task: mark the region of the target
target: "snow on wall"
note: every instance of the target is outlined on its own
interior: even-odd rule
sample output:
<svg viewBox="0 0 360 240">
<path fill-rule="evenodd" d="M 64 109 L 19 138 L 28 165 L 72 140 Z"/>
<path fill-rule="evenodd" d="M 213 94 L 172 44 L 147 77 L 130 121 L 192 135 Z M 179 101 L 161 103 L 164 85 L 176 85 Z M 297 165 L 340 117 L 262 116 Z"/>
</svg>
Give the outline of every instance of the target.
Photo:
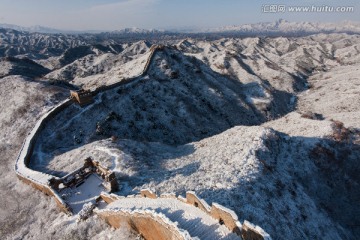
<svg viewBox="0 0 360 240">
<path fill-rule="evenodd" d="M 141 196 L 146 198 L 146 197 L 150 198 L 155 199 L 157 198 L 156 194 L 151 191 L 152 190 L 146 189 L 142 189 L 140 192 Z"/>
<path fill-rule="evenodd" d="M 28 167 L 33 150 L 37 137 L 40 132 L 44 127 L 56 114 L 60 112 L 67 107 L 72 104 L 72 99 L 67 99 L 57 105 L 51 109 L 39 119 L 33 128 L 24 141 L 16 161 L 14 168 L 17 175 L 19 179 L 32 186 L 40 190 L 46 194 L 54 197 L 56 202 L 62 210 L 71 215 L 71 209 L 66 203 L 49 185 L 49 181 L 52 179 L 57 179 L 57 177 L 44 173 L 33 170 Z M 128 82 L 135 79 L 136 77 L 126 80 L 104 87 L 100 87 L 91 93 L 95 94 Z M 150 50 L 150 53 L 144 68 L 142 72 L 138 75 L 140 76 L 144 74 L 147 70 L 150 64 L 150 62 L 155 52 L 159 47 L 158 45 L 154 45 Z"/>
<path fill-rule="evenodd" d="M 154 210 L 128 210 L 124 209 L 110 210 L 101 210 L 95 209 L 94 211 L 99 217 L 103 219 L 115 228 L 119 228 L 122 224 L 127 224 L 138 231 L 145 239 L 153 240 L 160 239 L 168 239 L 185 240 L 192 239 L 189 233 L 185 230 L 179 228 L 177 224 L 168 219 L 164 214 L 155 212 Z"/>
<path fill-rule="evenodd" d="M 207 202 L 200 198 L 194 193 L 196 192 L 191 191 L 187 191 L 186 194 L 187 203 L 195 206 L 208 213 L 211 211 L 211 207 L 207 204 Z"/>
<path fill-rule="evenodd" d="M 54 116 L 65 108 L 72 104 L 72 99 L 67 99 L 50 110 L 38 120 L 35 126 L 25 139 L 15 164 L 15 171 L 19 179 L 32 186 L 53 197 L 61 209 L 71 215 L 71 209 L 68 205 L 52 188 L 49 184 L 51 180 L 59 181 L 57 177 L 30 169 L 28 167 L 36 140 L 39 133 L 44 127 Z M 158 239 L 157 234 L 166 234 L 163 236 L 170 236 L 174 239 L 191 239 L 189 233 L 182 229 L 178 228 L 176 223 L 171 222 L 165 215 L 148 210 L 142 211 L 138 210 L 130 211 L 121 210 L 114 212 L 103 210 L 94 210 L 98 215 L 115 227 L 119 224 L 120 220 L 134 224 L 138 221 L 137 229 L 143 234 L 147 235 L 146 239 Z M 219 221 L 219 224 L 224 224 L 229 230 L 246 239 L 258 239 L 271 240 L 270 236 L 261 228 L 252 224 L 245 220 L 243 227 L 239 222 L 237 216 L 233 211 L 215 203 L 210 207 L 207 202 L 200 198 L 193 192 L 190 191 L 186 193 L 186 198 L 179 196 L 177 198 L 172 194 L 163 194 L 160 198 L 175 198 L 180 201 L 195 206 Z M 139 76 L 107 86 L 98 88 L 91 93 L 95 94 L 129 82 L 146 73 L 150 65 L 152 59 L 155 52 L 164 48 L 162 45 L 152 45 L 149 56 L 142 72 Z M 100 197 L 106 202 L 109 203 L 125 197 L 118 196 L 114 194 L 101 193 Z M 146 197 L 156 199 L 157 195 L 148 189 L 143 189 L 138 197 Z M 149 225 L 149 221 L 153 223 L 153 228 L 145 227 Z M 110 216 L 118 216 L 113 219 Z"/>
<path fill-rule="evenodd" d="M 71 214 L 71 209 L 61 198 L 48 184 L 49 180 L 55 177 L 54 176 L 40 172 L 32 170 L 28 166 L 33 150 L 36 139 L 39 133 L 47 122 L 52 118 L 59 112 L 71 104 L 71 100 L 67 99 L 50 110 L 38 120 L 36 124 L 26 138 L 23 144 L 15 164 L 15 171 L 19 179 L 41 191 L 48 195 L 53 197 L 60 208 L 66 213 Z"/>
<path fill-rule="evenodd" d="M 147 60 L 141 73 L 131 78 L 127 78 L 112 84 L 104 86 L 99 87 L 92 91 L 92 93 L 97 94 L 97 93 L 105 91 L 122 85 L 130 82 L 141 76 L 145 75 L 150 65 L 152 59 L 156 51 L 163 48 L 163 46 L 161 45 L 154 45 L 150 48 L 150 52 Z"/>
<path fill-rule="evenodd" d="M 241 225 L 236 214 L 231 210 L 222 206 L 222 205 L 213 202 L 211 207 L 208 205 L 206 201 L 198 197 L 194 192 L 190 191 L 186 192 L 186 197 L 187 203 L 195 206 L 202 210 L 208 214 L 212 217 L 218 220 L 220 224 L 224 224 L 229 230 L 235 233 L 240 236 L 241 234 Z"/>
<path fill-rule="evenodd" d="M 265 232 L 262 228 L 251 223 L 245 220 L 242 226 L 242 235 L 243 239 L 263 240 L 271 240 L 271 238 L 269 234 Z"/>
<path fill-rule="evenodd" d="M 246 240 L 254 239 L 258 239 L 271 240 L 271 236 L 258 226 L 256 226 L 245 220 L 243 225 L 238 221 L 238 217 L 235 212 L 221 205 L 213 202 L 211 208 L 206 201 L 200 198 L 192 191 L 188 191 L 186 194 L 186 198 L 179 196 L 176 198 L 177 200 L 194 206 L 198 208 L 213 218 L 218 220 L 220 225 L 224 225 L 231 231 L 235 233 L 239 236 Z M 115 194 L 110 194 L 103 192 L 100 196 L 105 202 L 110 203 L 125 197 L 119 196 Z M 146 197 L 154 199 L 158 198 L 156 194 L 149 189 L 143 189 L 140 196 L 146 198 Z M 174 198 L 174 194 L 162 194 L 159 198 Z M 135 196 L 127 196 L 128 199 Z M 106 211 L 109 212 L 109 210 Z"/>
<path fill-rule="evenodd" d="M 212 217 L 218 220 L 220 224 L 224 224 L 228 229 L 240 236 L 246 240 L 271 240 L 271 236 L 258 226 L 255 226 L 251 223 L 246 220 L 244 222 L 246 228 L 238 221 L 238 217 L 235 212 L 221 205 L 216 203 L 212 203 L 211 209 L 206 201 L 200 198 L 192 191 L 188 191 L 186 194 L 186 199 L 188 204 L 192 204 L 195 206 L 200 206 L 200 204 L 205 207 L 198 207 L 207 213 Z M 183 201 L 183 198 L 178 200 Z M 244 235 L 244 230 L 247 232 Z"/>
</svg>

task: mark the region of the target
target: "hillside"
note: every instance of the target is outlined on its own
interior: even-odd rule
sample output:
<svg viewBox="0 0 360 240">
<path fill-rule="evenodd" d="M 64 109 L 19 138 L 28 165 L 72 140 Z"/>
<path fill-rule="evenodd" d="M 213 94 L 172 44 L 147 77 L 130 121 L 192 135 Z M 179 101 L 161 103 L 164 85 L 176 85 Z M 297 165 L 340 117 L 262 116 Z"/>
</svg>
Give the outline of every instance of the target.
<svg viewBox="0 0 360 240">
<path fill-rule="evenodd" d="M 0 58 L 0 78 L 2 78 L 6 76 L 15 75 L 21 75 L 26 77 L 35 78 L 43 76 L 50 72 L 50 70 L 45 68 L 44 67 L 29 59 L 23 58 L 24 59 L 12 57 L 6 57 L 4 58 Z"/>
<path fill-rule="evenodd" d="M 115 235 L 120 231 L 123 240 L 136 237 L 126 229 L 121 229 L 118 231 L 107 229 L 106 225 L 101 221 L 93 219 L 91 221 L 80 223 L 75 222 L 76 218 L 71 219 L 63 213 L 59 212 L 55 203 L 41 193 L 31 187 L 20 182 L 14 173 L 14 163 L 23 140 L 40 116 L 51 107 L 67 97 L 67 90 L 52 86 L 32 81 L 19 76 L 10 76 L 1 79 L 0 84 L 0 101 L 7 104 L 1 104 L 0 126 L 1 130 L 0 137 L 2 140 L 0 144 L 2 155 L 0 170 L 0 188 L 2 193 L 7 193 L 1 195 L 2 204 L 0 208 L 0 234 L 3 239 L 27 239 L 42 238 L 49 239 L 55 237 L 65 239 L 73 238 L 102 239 L 106 238 L 111 234 Z"/>
<path fill-rule="evenodd" d="M 84 39 L 76 36 L 56 34 L 30 33 L 26 32 L 22 32 L 11 29 L 4 29 L 0 28 L 0 39 L 1 43 L 0 50 L 0 57 L 13 56 L 25 56 L 31 59 L 36 59 L 47 58 L 53 56 L 59 56 L 64 51 L 69 48 L 84 45 L 88 42 Z"/>
<path fill-rule="evenodd" d="M 90 89 L 123 81 L 125 83 L 96 95 L 93 104 L 83 107 L 73 104 L 49 122 L 39 135 L 31 163 L 33 169 L 58 176 L 63 176 L 81 166 L 85 158 L 91 157 L 115 172 L 120 186 L 119 196 L 137 194 L 141 188 L 153 189 L 158 195 L 171 192 L 183 195 L 191 189 L 208 202 L 217 202 L 235 211 L 241 221 L 246 219 L 262 227 L 275 239 L 358 239 L 360 235 L 358 202 L 359 196 L 359 173 L 360 138 L 359 121 L 360 115 L 359 94 L 360 35 L 323 34 L 294 38 L 224 38 L 216 40 L 184 39 L 169 42 L 155 53 L 146 72 L 140 76 L 149 57 L 151 44 L 145 41 L 130 43 L 87 44 L 83 46 L 71 36 L 59 35 L 60 44 L 57 53 L 46 55 L 49 49 L 37 43 L 37 50 L 29 46 L 31 41 L 18 32 L 9 31 L 15 36 L 10 42 L 24 44 L 24 48 L 16 52 L 31 59 L 5 58 L 0 63 L 0 97 L 2 101 L 0 118 L 2 161 L 0 178 L 3 204 L 0 208 L 0 234 L 6 239 L 62 238 L 97 239 L 113 239 L 117 236 L 127 239 L 136 239 L 137 235 L 124 229 L 114 231 L 96 217 L 75 223 L 76 216 L 70 217 L 58 212 L 53 201 L 18 180 L 12 170 L 18 151 L 25 136 L 42 114 L 68 96 L 68 90 L 53 84 L 54 80 Z M 41 46 L 45 54 L 35 54 Z"/>
<path fill-rule="evenodd" d="M 41 166 L 48 168 L 48 160 L 58 162 L 62 160 L 52 159 L 58 154 L 102 138 L 107 138 L 113 136 L 140 141 L 159 142 L 174 145 L 179 145 L 198 140 L 218 133 L 237 125 L 256 125 L 266 121 L 273 115 L 284 114 L 291 110 L 290 95 L 279 94 L 275 91 L 267 90 L 262 86 L 257 84 L 245 85 L 217 73 L 195 58 L 189 57 L 172 48 L 166 48 L 155 53 L 153 60 L 145 76 L 140 77 L 133 82 L 105 92 L 98 95 L 95 100 L 95 104 L 82 109 L 75 105 L 68 108 L 54 119 L 52 124 L 45 129 L 42 134 L 39 141 L 33 164 L 36 169 L 44 170 Z M 259 102 L 248 101 L 254 94 Z M 56 141 L 48 141 L 44 139 L 56 139 Z M 59 172 L 61 169 L 52 169 Z M 63 146 L 60 150 L 58 146 Z"/>
<path fill-rule="evenodd" d="M 68 50 L 58 59 L 54 59 L 57 63 L 54 64 L 54 68 L 58 68 L 45 76 L 45 78 L 68 82 L 75 85 L 80 86 L 87 89 L 92 87 L 96 88 L 102 85 L 109 85 L 122 80 L 122 79 L 129 78 L 139 75 L 143 69 L 141 66 L 145 65 L 149 52 L 150 44 L 144 41 L 140 41 L 132 44 L 116 45 L 99 45 L 84 47 L 80 47 Z"/>
<path fill-rule="evenodd" d="M 345 21 L 340 23 L 308 22 L 307 21 L 291 22 L 284 19 L 280 19 L 273 22 L 263 22 L 259 23 L 238 25 L 230 26 L 226 26 L 218 28 L 208 29 L 204 32 L 230 33 L 257 34 L 290 34 L 299 35 L 303 34 L 328 33 L 355 33 L 359 34 L 360 30 L 360 24 L 357 22 Z"/>
</svg>

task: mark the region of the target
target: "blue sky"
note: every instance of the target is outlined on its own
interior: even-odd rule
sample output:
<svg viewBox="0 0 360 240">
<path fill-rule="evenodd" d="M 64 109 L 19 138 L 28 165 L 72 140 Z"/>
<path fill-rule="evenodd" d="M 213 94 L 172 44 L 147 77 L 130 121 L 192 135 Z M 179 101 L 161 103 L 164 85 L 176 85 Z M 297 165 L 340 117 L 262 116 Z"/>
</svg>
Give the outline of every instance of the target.
<svg viewBox="0 0 360 240">
<path fill-rule="evenodd" d="M 291 21 L 312 21 L 337 22 L 345 20 L 360 21 L 360 4 L 358 0 L 345 0 L 341 1 L 327 0 L 0 0 L 0 23 L 8 23 L 26 26 L 39 25 L 68 30 L 114 30 L 129 27 L 169 29 L 194 27 L 203 28 L 269 21 L 274 21 L 281 18 Z M 321 6 L 325 5 L 332 6 L 354 6 L 354 13 L 264 13 L 260 10 L 266 4 L 284 4 L 288 6 Z"/>
</svg>

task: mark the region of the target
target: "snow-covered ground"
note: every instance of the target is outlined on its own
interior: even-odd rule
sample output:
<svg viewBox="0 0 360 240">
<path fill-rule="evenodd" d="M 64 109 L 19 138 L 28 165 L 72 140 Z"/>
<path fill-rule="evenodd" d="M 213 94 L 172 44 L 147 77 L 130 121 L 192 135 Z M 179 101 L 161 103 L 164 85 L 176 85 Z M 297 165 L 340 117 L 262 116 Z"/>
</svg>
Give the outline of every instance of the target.
<svg viewBox="0 0 360 240">
<path fill-rule="evenodd" d="M 315 74 L 308 80 L 311 87 L 308 91 L 306 91 L 299 95 L 299 102 L 298 107 L 299 111 L 305 112 L 308 111 L 321 114 L 328 119 L 332 119 L 341 121 L 348 127 L 360 128 L 360 111 L 359 113 L 360 100 L 359 96 L 360 92 L 360 67 L 358 63 L 357 65 L 343 66 L 336 67 L 329 72 Z"/>
<path fill-rule="evenodd" d="M 305 238 L 310 235 L 333 239 L 342 238 L 346 235 L 339 223 L 328 217 L 324 210 L 316 206 L 321 202 L 315 198 L 317 190 L 321 194 L 328 194 L 332 192 L 327 184 L 320 183 L 324 177 L 319 169 L 314 165 L 313 158 L 309 156 L 317 144 L 325 144 L 321 138 L 311 137 L 290 137 L 262 127 L 236 127 L 216 136 L 182 146 L 173 147 L 158 143 L 146 143 L 124 140 L 114 143 L 109 140 L 101 142 L 101 149 L 110 154 L 107 159 L 113 159 L 120 186 L 118 194 L 123 195 L 136 194 L 140 189 L 149 188 L 160 194 L 170 192 L 184 195 L 187 190 L 193 190 L 208 202 L 216 201 L 235 211 L 241 220 L 247 219 L 263 227 L 271 235 L 275 235 L 281 229 L 281 238 Z M 82 152 L 89 152 L 92 148 L 85 145 Z M 347 160 L 356 163 L 356 154 Z M 336 184 L 340 186 L 345 183 L 334 181 L 328 184 Z M 84 155 L 75 155 L 76 158 L 83 158 Z M 289 224 L 290 219 L 295 224 Z"/>
<path fill-rule="evenodd" d="M 70 206 L 74 214 L 76 214 L 82 209 L 84 204 L 86 204 L 90 203 L 95 204 L 95 199 L 99 196 L 101 192 L 105 191 L 105 188 L 102 186 L 103 180 L 95 174 L 91 174 L 81 185 L 75 188 L 67 188 L 59 192 L 59 194 Z"/>
<path fill-rule="evenodd" d="M 123 49 L 120 53 L 114 52 L 105 52 L 98 49 L 92 49 L 90 53 L 46 75 L 45 78 L 67 81 L 75 85 L 80 86 L 86 89 L 90 89 L 105 85 L 110 85 L 125 79 L 134 77 L 140 75 L 143 70 L 150 53 L 149 49 L 150 45 L 146 41 L 142 41 L 129 45 L 124 45 Z"/>
<path fill-rule="evenodd" d="M 275 239 L 357 239 L 359 235 L 359 211 L 357 207 L 359 196 L 359 157 L 358 134 L 360 110 L 358 89 L 359 77 L 359 35 L 320 34 L 301 38 L 253 38 L 207 41 L 188 39 L 175 44 L 179 50 L 167 48 L 156 54 L 147 74 L 131 83 L 97 95 L 94 104 L 83 108 L 73 105 L 60 114 L 44 129 L 37 144 L 33 165 L 35 169 L 62 176 L 82 165 L 85 158 L 92 157 L 116 172 L 120 186 L 119 195 L 137 194 L 141 188 L 150 188 L 158 194 L 172 192 L 180 194 L 192 189 L 208 202 L 217 202 L 235 211 L 241 221 L 245 219 L 263 228 Z M 26 134 L 45 111 L 68 95 L 64 89 L 19 76 L 1 78 L 0 85 L 1 108 L 0 123 L 0 145 L 4 161 L 0 168 L 2 199 L 0 232 L 6 239 L 46 237 L 53 238 L 74 236 L 79 238 L 112 239 L 118 232 L 126 239 L 137 237 L 123 230 L 113 231 L 95 217 L 76 224 L 76 217 L 70 218 L 57 211 L 54 202 L 17 180 L 12 171 L 17 153 Z M 149 46 L 142 41 L 125 47 L 118 53 L 103 53 L 99 51 L 81 57 L 50 73 L 60 77 L 67 65 L 75 68 L 72 73 L 88 72 L 91 76 L 79 76 L 65 80 L 81 85 L 104 85 L 110 74 L 128 64 L 127 71 L 135 73 L 137 64 L 142 64 L 141 56 L 145 56 Z M 329 119 L 340 120 L 349 128 L 348 135 L 342 142 L 333 138 L 335 124 Z M 127 51 L 129 56 L 120 65 L 112 64 Z M 115 142 L 109 139 L 113 134 L 119 138 Z M 104 69 L 104 73 L 95 72 L 97 67 Z M 307 116 L 317 116 L 313 120 Z M 109 68 L 104 67 L 111 61 Z"/>
<path fill-rule="evenodd" d="M 1 129 L 0 136 L 0 147 L 2 155 L 2 164 L 0 164 L 0 199 L 2 203 L 0 207 L 0 231 L 1 239 L 49 239 L 53 238 L 62 239 L 69 239 L 73 238 L 84 239 L 113 239 L 113 236 L 117 236 L 117 239 L 136 239 L 136 234 L 130 232 L 126 229 L 120 229 L 116 231 L 109 229 L 103 221 L 95 218 L 89 219 L 87 221 L 76 223 L 76 217 L 70 217 L 60 212 L 54 200 L 28 185 L 18 180 L 14 171 L 14 164 L 23 141 L 27 134 L 33 127 L 38 119 L 51 107 L 63 100 L 67 96 L 68 92 L 60 88 L 33 81 L 29 79 L 18 76 L 10 76 L 0 80 L 0 96 L 2 104 L 0 104 L 0 125 Z"/>
<path fill-rule="evenodd" d="M 235 233 L 231 233 L 224 225 L 220 225 L 217 220 L 216 220 L 198 208 L 180 201 L 176 199 L 166 198 L 151 199 L 147 198 L 124 198 L 109 204 L 103 211 L 114 211 L 123 210 L 127 211 L 136 210 L 142 211 L 147 210 L 154 211 L 159 214 L 164 214 L 171 222 L 176 222 L 178 227 L 185 230 L 194 238 L 214 240 L 221 239 L 236 240 L 240 239 Z"/>
</svg>

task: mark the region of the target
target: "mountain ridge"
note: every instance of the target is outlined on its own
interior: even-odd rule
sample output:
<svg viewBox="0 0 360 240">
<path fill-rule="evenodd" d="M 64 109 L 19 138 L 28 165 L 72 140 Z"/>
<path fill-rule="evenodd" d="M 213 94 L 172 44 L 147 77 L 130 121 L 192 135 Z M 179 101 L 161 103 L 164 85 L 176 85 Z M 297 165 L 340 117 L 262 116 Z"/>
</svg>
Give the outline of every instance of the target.
<svg viewBox="0 0 360 240">
<path fill-rule="evenodd" d="M 329 33 L 360 33 L 360 23 L 356 22 L 346 21 L 338 23 L 333 23 L 327 22 L 323 23 L 317 22 L 309 22 L 305 21 L 301 22 L 290 22 L 284 19 L 280 19 L 274 22 L 263 22 L 251 24 L 247 24 L 227 26 L 222 27 L 218 28 L 213 28 L 203 31 L 206 32 L 240 32 L 247 33 L 251 32 L 260 33 L 272 33 L 276 32 L 293 33 L 297 33 L 301 32 L 306 33 L 320 33 L 324 32 Z"/>
<path fill-rule="evenodd" d="M 135 27 L 129 27 L 118 29 L 105 31 L 101 30 L 73 30 L 57 29 L 39 25 L 37 25 L 26 27 L 13 24 L 0 23 L 0 28 L 11 29 L 33 33 L 42 33 L 55 34 L 59 33 L 64 34 L 102 34 L 106 33 L 115 34 L 155 34 L 174 33 L 172 34 L 181 33 L 201 33 L 205 34 L 216 33 L 257 33 L 261 34 L 268 33 L 325 33 L 360 33 L 360 22 L 351 21 L 333 22 L 310 22 L 306 21 L 292 22 L 281 18 L 271 22 L 263 22 L 228 25 L 219 27 L 201 28 L 186 28 L 184 29 L 180 28 L 162 29 L 152 28 L 148 29 Z"/>
</svg>

